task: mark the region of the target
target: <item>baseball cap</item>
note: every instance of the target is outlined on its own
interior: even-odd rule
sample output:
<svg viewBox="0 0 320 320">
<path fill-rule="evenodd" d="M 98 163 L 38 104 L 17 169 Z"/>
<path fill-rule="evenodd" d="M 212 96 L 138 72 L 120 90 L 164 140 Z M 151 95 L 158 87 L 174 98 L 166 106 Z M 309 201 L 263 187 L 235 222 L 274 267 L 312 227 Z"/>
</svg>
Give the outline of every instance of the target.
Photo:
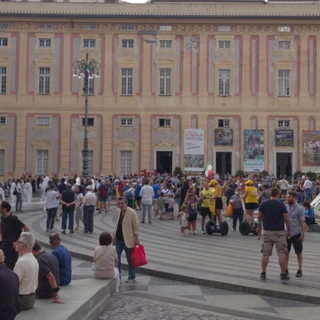
<svg viewBox="0 0 320 320">
<path fill-rule="evenodd" d="M 215 180 L 210 180 L 210 181 L 209 185 L 213 185 L 217 184 L 217 181 Z"/>
<path fill-rule="evenodd" d="M 245 182 L 246 185 L 250 184 L 254 185 L 254 182 L 251 180 L 247 180 L 249 181 Z"/>
</svg>

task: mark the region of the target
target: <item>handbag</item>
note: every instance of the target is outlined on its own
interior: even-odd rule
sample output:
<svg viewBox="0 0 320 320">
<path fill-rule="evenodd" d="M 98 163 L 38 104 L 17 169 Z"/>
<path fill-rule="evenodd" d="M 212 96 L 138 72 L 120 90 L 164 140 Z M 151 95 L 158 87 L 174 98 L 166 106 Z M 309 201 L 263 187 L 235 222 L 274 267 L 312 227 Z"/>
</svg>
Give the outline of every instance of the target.
<svg viewBox="0 0 320 320">
<path fill-rule="evenodd" d="M 145 265 L 149 262 L 147 262 L 144 246 L 140 244 L 139 245 L 134 247 L 133 250 L 131 257 L 132 261 L 132 265 L 133 267 L 137 267 Z"/>
<path fill-rule="evenodd" d="M 226 211 L 226 216 L 228 217 L 232 217 L 233 213 L 233 208 L 231 203 L 229 203 Z"/>
</svg>

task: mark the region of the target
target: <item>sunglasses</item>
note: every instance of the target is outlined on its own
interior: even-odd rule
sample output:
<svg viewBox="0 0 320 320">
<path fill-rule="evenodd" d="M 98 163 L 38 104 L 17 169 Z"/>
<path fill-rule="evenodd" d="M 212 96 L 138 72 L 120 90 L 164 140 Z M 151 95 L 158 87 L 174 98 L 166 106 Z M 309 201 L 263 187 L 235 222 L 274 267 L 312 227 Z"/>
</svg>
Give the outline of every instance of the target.
<svg viewBox="0 0 320 320">
<path fill-rule="evenodd" d="M 17 244 L 18 244 L 18 243 L 26 245 L 26 244 L 21 241 L 18 240 L 14 242 Z"/>
</svg>

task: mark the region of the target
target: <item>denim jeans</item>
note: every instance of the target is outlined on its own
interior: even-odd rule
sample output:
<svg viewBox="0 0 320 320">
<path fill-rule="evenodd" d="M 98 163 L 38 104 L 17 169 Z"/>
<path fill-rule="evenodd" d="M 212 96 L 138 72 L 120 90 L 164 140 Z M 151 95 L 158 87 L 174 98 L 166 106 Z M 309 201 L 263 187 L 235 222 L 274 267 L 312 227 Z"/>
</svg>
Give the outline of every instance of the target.
<svg viewBox="0 0 320 320">
<path fill-rule="evenodd" d="M 165 203 L 165 213 L 167 216 L 168 210 L 168 203 Z"/>
<path fill-rule="evenodd" d="M 67 225 L 68 215 L 69 217 L 69 225 L 68 229 L 71 230 L 75 229 L 74 228 L 74 211 L 63 211 L 62 218 L 62 228 L 63 230 L 67 229 Z"/>
<path fill-rule="evenodd" d="M 306 190 L 305 188 L 305 197 L 308 202 L 311 202 L 311 188 L 307 188 Z"/>
<path fill-rule="evenodd" d="M 54 208 L 47 209 L 47 217 L 46 226 L 47 230 L 49 229 L 53 229 L 55 219 L 56 211 L 57 213 L 57 208 L 58 207 Z"/>
<path fill-rule="evenodd" d="M 125 252 L 128 264 L 129 270 L 129 279 L 135 279 L 136 277 L 136 269 L 132 265 L 131 255 L 132 255 L 133 248 L 127 248 L 127 247 L 123 241 L 116 240 L 116 250 L 118 257 L 119 262 L 118 267 L 118 269 L 121 276 L 121 256 L 123 249 Z"/>
</svg>

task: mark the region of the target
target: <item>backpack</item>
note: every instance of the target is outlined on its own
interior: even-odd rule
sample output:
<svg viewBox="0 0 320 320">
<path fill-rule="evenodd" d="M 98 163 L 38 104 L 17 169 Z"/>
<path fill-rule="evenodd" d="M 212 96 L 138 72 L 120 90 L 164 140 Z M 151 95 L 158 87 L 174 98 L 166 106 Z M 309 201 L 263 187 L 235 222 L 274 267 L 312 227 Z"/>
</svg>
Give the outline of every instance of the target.
<svg viewBox="0 0 320 320">
<path fill-rule="evenodd" d="M 105 186 L 101 187 L 100 193 L 101 197 L 104 197 L 102 198 L 107 197 L 108 193 Z"/>
<path fill-rule="evenodd" d="M 128 191 L 125 195 L 125 196 L 129 203 L 130 200 L 131 202 L 133 198 L 132 195 L 132 189 L 130 187 L 130 189 L 126 191 Z"/>
<path fill-rule="evenodd" d="M 175 195 L 175 199 L 177 199 L 181 197 L 181 188 L 178 188 L 178 189 Z"/>
<path fill-rule="evenodd" d="M 13 192 L 13 195 L 17 196 L 15 195 L 17 195 L 16 186 Z"/>
</svg>

